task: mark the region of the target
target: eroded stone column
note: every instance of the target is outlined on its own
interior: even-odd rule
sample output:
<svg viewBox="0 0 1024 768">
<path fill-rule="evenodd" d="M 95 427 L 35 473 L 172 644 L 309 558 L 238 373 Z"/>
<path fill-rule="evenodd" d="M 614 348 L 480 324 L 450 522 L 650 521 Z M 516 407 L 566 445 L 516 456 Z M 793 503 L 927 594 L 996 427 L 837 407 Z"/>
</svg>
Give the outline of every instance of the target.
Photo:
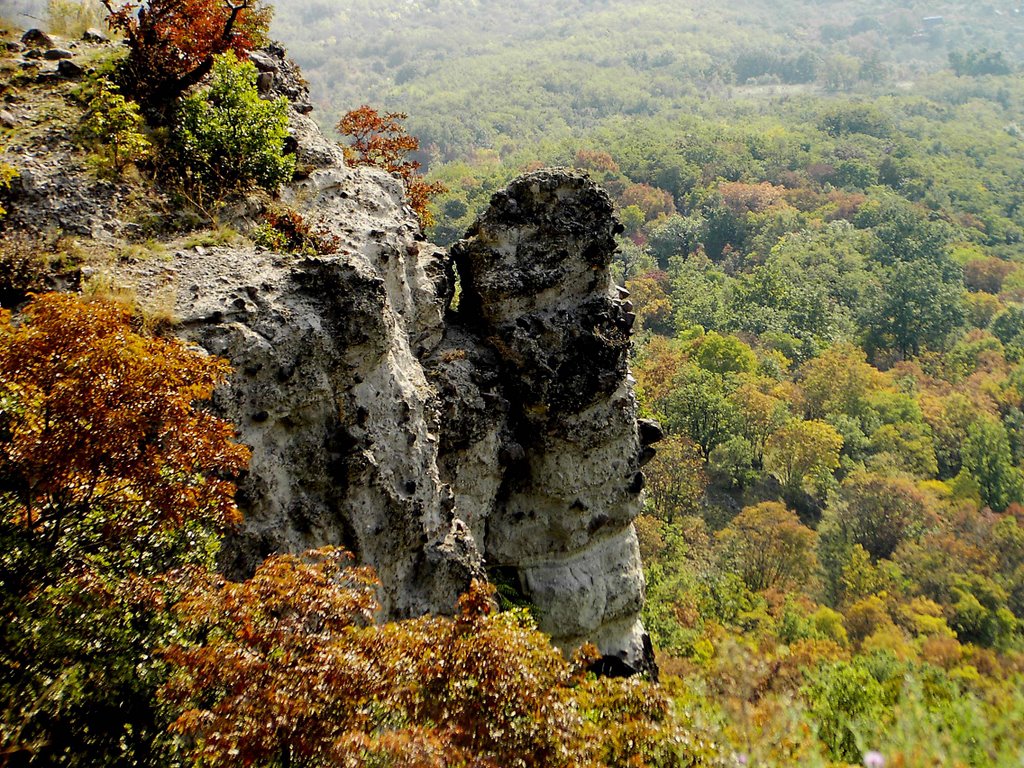
<svg viewBox="0 0 1024 768">
<path fill-rule="evenodd" d="M 455 323 L 462 331 L 441 355 L 441 389 L 451 389 L 449 406 L 460 418 L 446 464 L 456 499 L 456 515 L 470 504 L 491 506 L 486 516 L 466 515 L 489 568 L 516 574 L 519 588 L 536 607 L 542 628 L 566 649 L 593 640 L 605 654 L 617 656 L 635 668 L 645 667 L 645 636 L 639 616 L 644 597 L 644 581 L 633 521 L 640 511 L 643 482 L 636 404 L 627 365 L 633 316 L 614 295 L 608 269 L 616 248 L 614 235 L 619 231 L 608 196 L 583 173 L 555 168 L 521 176 L 496 197 L 466 238 L 452 249 L 463 289 Z M 474 369 L 483 363 L 498 369 L 490 378 Z M 470 336 L 488 350 L 471 352 Z"/>
</svg>

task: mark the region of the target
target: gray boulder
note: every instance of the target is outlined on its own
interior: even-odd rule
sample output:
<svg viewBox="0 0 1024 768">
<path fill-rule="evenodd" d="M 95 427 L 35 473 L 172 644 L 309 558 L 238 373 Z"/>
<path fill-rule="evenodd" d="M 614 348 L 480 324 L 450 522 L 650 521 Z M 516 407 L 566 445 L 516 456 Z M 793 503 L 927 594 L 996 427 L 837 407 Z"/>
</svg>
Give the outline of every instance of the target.
<svg viewBox="0 0 1024 768">
<path fill-rule="evenodd" d="M 51 36 L 45 32 L 37 28 L 33 28 L 26 31 L 21 38 L 21 43 L 28 47 L 49 49 L 55 47 L 56 44 Z"/>
<path fill-rule="evenodd" d="M 57 72 L 61 77 L 69 79 L 75 79 L 81 77 L 85 71 L 83 67 L 70 59 L 61 59 L 58 64 Z"/>
</svg>

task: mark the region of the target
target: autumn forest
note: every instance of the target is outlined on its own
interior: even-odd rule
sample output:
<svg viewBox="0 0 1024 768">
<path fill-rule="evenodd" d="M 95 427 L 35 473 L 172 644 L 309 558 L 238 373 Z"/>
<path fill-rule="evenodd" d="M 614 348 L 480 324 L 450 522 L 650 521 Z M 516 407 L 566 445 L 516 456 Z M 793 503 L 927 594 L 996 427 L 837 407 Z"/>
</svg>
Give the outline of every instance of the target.
<svg viewBox="0 0 1024 768">
<path fill-rule="evenodd" d="M 646 514 L 637 521 L 649 585 L 645 617 L 664 671 L 684 685 L 677 703 L 716 729 L 755 765 L 857 763 L 876 754 L 893 765 L 1013 765 L 1020 759 L 1022 620 L 1024 616 L 1024 304 L 1024 89 L 1019 74 L 1024 18 L 1011 4 L 846 2 L 676 3 L 606 1 L 565 4 L 412 3 L 280 8 L 277 26 L 307 70 L 325 111 L 345 109 L 367 99 L 407 113 L 431 178 L 448 189 L 436 199 L 431 237 L 446 244 L 460 236 L 492 193 L 522 169 L 555 164 L 585 169 L 610 192 L 623 225 L 618 270 L 638 317 L 633 366 L 643 406 L 669 433 L 649 469 Z"/>
<path fill-rule="evenodd" d="M 375 575 L 338 549 L 269 558 L 247 582 L 226 581 L 214 567 L 222 536 L 239 521 L 233 487 L 249 456 L 228 425 L 200 405 L 229 374 L 225 364 L 158 333 L 121 302 L 84 302 L 0 275 L 0 615 L 0 766 L 850 766 L 1017 766 L 1024 756 L 1024 206 L 1024 11 L 1011 3 L 786 0 L 775 3 L 647 0 L 344 0 L 289 1 L 232 11 L 211 0 L 148 0 L 95 12 L 127 40 L 126 52 L 78 95 L 101 174 L 156 179 L 204 212 L 240 189 L 272 191 L 299 171 L 285 148 L 284 107 L 256 95 L 257 71 L 244 61 L 248 44 L 278 38 L 308 78 L 317 121 L 344 143 L 346 159 L 396 173 L 430 241 L 446 247 L 460 239 L 496 192 L 522 172 L 555 165 L 584 170 L 609 194 L 621 226 L 613 270 L 635 318 L 630 364 L 642 413 L 666 432 L 646 472 L 643 514 L 635 521 L 647 586 L 643 620 L 655 648 L 660 680 L 595 677 L 592 645 L 566 659 L 536 627 L 536 617 L 494 572 L 463 596 L 453 616 L 379 623 Z M 337 248 L 282 207 L 265 213 L 251 242 L 310 255 Z M 35 274 L 9 242 L 0 258 L 10 274 Z M 251 127 L 251 142 L 216 128 L 227 121 Z M 21 87 L 10 70 L 0 70 L 0 93 Z M 0 193 L 12 186 L 15 169 L 0 162 Z M 50 0 L 51 18 L 67 17 L 70 0 Z M 12 317 L 8 294 L 26 301 Z"/>
</svg>

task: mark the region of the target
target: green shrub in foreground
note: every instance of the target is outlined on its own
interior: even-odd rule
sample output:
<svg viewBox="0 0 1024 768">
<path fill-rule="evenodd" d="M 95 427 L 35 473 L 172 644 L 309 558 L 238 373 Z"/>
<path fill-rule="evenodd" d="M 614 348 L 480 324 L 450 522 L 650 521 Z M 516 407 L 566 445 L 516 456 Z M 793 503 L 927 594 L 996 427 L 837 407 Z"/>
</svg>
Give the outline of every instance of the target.
<svg viewBox="0 0 1024 768">
<path fill-rule="evenodd" d="M 257 90 L 257 70 L 251 63 L 239 61 L 232 52 L 219 56 L 214 65 L 209 87 L 182 98 L 175 118 L 171 140 L 185 187 L 200 201 L 220 199 L 232 191 L 255 184 L 274 193 L 279 184 L 291 178 L 294 169 L 295 157 L 283 153 L 284 140 L 287 136 L 287 100 L 283 98 L 271 101 L 260 99 Z"/>
</svg>

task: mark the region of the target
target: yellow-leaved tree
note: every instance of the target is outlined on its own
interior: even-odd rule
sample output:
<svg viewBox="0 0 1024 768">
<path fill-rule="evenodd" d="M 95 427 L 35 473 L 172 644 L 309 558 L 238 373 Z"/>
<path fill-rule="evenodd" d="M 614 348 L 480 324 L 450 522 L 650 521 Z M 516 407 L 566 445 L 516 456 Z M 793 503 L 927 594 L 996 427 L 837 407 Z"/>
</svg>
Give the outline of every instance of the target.
<svg viewBox="0 0 1024 768">
<path fill-rule="evenodd" d="M 801 491 L 809 480 L 819 486 L 839 466 L 839 455 L 843 445 L 843 438 L 829 423 L 815 420 L 805 421 L 793 420 L 772 434 L 765 443 L 764 465 L 766 469 L 777 478 L 787 492 Z"/>
</svg>

